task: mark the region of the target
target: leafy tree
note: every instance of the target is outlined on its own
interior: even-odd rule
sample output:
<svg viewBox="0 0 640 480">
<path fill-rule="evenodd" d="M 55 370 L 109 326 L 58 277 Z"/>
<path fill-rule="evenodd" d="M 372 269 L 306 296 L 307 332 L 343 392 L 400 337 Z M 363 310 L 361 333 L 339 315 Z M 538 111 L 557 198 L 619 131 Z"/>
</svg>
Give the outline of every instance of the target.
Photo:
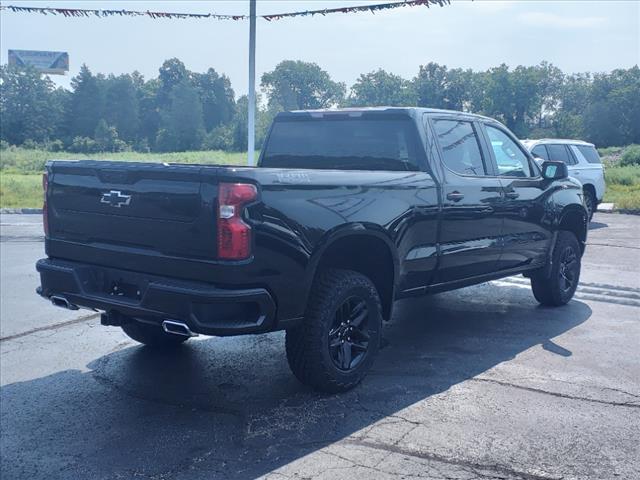
<svg viewBox="0 0 640 480">
<path fill-rule="evenodd" d="M 514 125 L 514 106 L 513 91 L 509 69 L 505 63 L 497 67 L 491 68 L 486 73 L 484 87 L 484 101 L 482 111 L 488 115 L 495 117 L 502 121 L 510 128 Z"/>
<path fill-rule="evenodd" d="M 121 75 L 117 77 L 109 76 L 106 82 L 106 98 L 104 112 L 104 118 L 107 123 L 114 126 L 122 139 L 131 143 L 138 136 L 139 128 L 139 108 L 137 88 L 131 75 Z"/>
<path fill-rule="evenodd" d="M 411 83 L 399 76 L 380 69 L 376 71 L 361 75 L 351 89 L 351 94 L 347 102 L 348 105 L 357 106 L 408 106 L 415 105 L 416 101 L 415 92 Z"/>
<path fill-rule="evenodd" d="M 595 74 L 587 80 L 582 79 L 579 91 L 578 100 L 572 104 L 568 101 L 564 108 L 580 118 L 584 138 L 600 146 L 621 145 L 640 142 L 640 70 L 637 65 L 629 69 L 618 69 L 608 73 Z M 575 78 L 571 85 L 572 89 L 568 93 L 575 93 Z"/>
<path fill-rule="evenodd" d="M 202 106 L 198 90 L 192 86 L 188 79 L 184 78 L 181 82 L 175 85 L 170 95 L 170 105 L 161 115 L 161 127 L 158 133 L 156 143 L 157 148 L 162 151 L 175 151 L 198 150 L 201 146 L 204 133 Z"/>
<path fill-rule="evenodd" d="M 0 66 L 0 137 L 5 141 L 11 144 L 21 144 L 26 140 L 32 140 L 38 142 L 43 142 L 51 138 L 56 134 L 57 128 L 62 122 L 65 94 L 62 90 L 57 91 L 51 81 L 32 68 L 17 68 L 6 66 Z"/>
<path fill-rule="evenodd" d="M 165 61 L 159 69 L 159 87 L 157 91 L 157 104 L 161 107 L 165 107 L 169 105 L 171 101 L 171 97 L 173 93 L 174 87 L 183 82 L 189 78 L 189 73 L 183 62 L 176 58 L 172 58 Z"/>
<path fill-rule="evenodd" d="M 236 113 L 231 125 L 231 137 L 233 149 L 237 151 L 244 151 L 248 149 L 248 97 L 244 95 L 238 99 Z"/>
<path fill-rule="evenodd" d="M 441 108 L 445 108 L 445 93 L 447 68 L 431 61 L 428 65 L 420 66 L 418 75 L 414 80 L 414 84 L 417 97 L 417 104 L 422 107 Z"/>
<path fill-rule="evenodd" d="M 459 69 L 451 69 L 447 71 L 444 93 L 444 108 L 455 110 L 469 110 L 473 107 L 474 98 L 473 83 L 474 85 L 473 72 L 470 70 L 465 70 Z"/>
<path fill-rule="evenodd" d="M 161 120 L 160 109 L 158 105 L 157 97 L 160 84 L 159 79 L 152 79 L 146 82 L 142 81 L 141 85 L 137 90 L 137 94 L 139 107 L 140 127 L 138 135 L 142 139 L 146 139 L 147 146 L 154 146 L 158 130 L 159 130 Z"/>
<path fill-rule="evenodd" d="M 101 119 L 98 124 L 94 133 L 94 139 L 96 146 L 99 151 L 118 152 L 126 149 L 126 143 L 119 139 L 117 129 L 113 126 L 109 126 L 105 120 Z"/>
<path fill-rule="evenodd" d="M 202 101 L 204 126 L 207 132 L 222 124 L 228 123 L 232 118 L 235 112 L 235 95 L 228 77 L 224 75 L 220 76 L 212 67 L 206 73 L 202 74 L 197 73 L 193 74 L 193 82 L 198 87 Z"/>
<path fill-rule="evenodd" d="M 264 73 L 261 79 L 261 84 L 269 99 L 269 105 L 278 107 L 285 110 L 302 109 L 311 109 L 324 108 L 340 104 L 345 94 L 345 84 L 332 81 L 328 73 L 314 63 L 299 61 L 286 60 L 278 64 L 273 71 Z"/>
<path fill-rule="evenodd" d="M 474 82 L 474 75 L 471 70 L 449 69 L 446 66 L 431 62 L 426 65 L 421 65 L 417 76 L 413 81 L 418 106 L 456 110 L 467 110 L 474 106 L 475 101 L 473 88 Z"/>
<path fill-rule="evenodd" d="M 266 107 L 258 100 L 256 124 L 256 145 L 260 147 L 274 116 L 282 109 L 324 108 L 342 104 L 358 106 L 377 105 L 417 105 L 483 113 L 501 120 L 519 136 L 555 136 L 587 139 L 601 146 L 640 143 L 640 70 L 637 66 L 605 73 L 564 75 L 557 67 L 545 62 L 535 66 L 518 66 L 513 69 L 504 64 L 482 72 L 452 68 L 432 62 L 419 67 L 418 75 L 410 81 L 381 69 L 360 75 L 344 100 L 345 86 L 332 80 L 328 73 L 315 64 L 301 61 L 284 61 L 262 77 L 262 87 L 268 98 Z M 247 98 L 241 96 L 236 104 L 229 79 L 212 68 L 203 73 L 191 73 L 180 60 L 173 58 L 162 63 L 158 77 L 147 80 L 138 72 L 116 76 L 93 75 L 85 64 L 72 80 L 71 91 L 56 87 L 47 77 L 30 68 L 0 67 L 0 138 L 2 145 L 15 144 L 58 151 L 64 146 L 74 151 L 90 152 L 128 147 L 139 151 L 213 148 L 246 150 L 247 124 Z"/>
<path fill-rule="evenodd" d="M 68 133 L 70 137 L 80 136 L 83 137 L 91 137 L 93 134 L 99 121 L 103 116 L 104 100 L 102 78 L 98 76 L 94 76 L 86 65 L 83 64 L 78 75 L 71 80 L 72 93 L 67 111 L 67 123 Z"/>
<path fill-rule="evenodd" d="M 553 136 L 564 138 L 583 138 L 584 134 L 583 115 L 588 102 L 589 91 L 592 80 L 591 74 L 574 74 L 562 77 L 561 83 L 556 94 L 557 107 L 551 119 L 553 128 Z"/>
<path fill-rule="evenodd" d="M 87 137 L 82 137 L 78 136 L 73 138 L 73 139 L 69 146 L 69 151 L 75 153 L 95 153 L 101 150 L 100 149 L 94 139 Z"/>
</svg>

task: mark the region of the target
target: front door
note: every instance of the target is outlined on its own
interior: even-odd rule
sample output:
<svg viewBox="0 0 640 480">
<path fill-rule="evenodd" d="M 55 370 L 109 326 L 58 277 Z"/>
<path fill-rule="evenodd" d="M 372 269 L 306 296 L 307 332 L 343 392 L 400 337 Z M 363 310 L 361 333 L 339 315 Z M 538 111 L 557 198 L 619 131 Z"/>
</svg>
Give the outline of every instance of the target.
<svg viewBox="0 0 640 480">
<path fill-rule="evenodd" d="M 460 117 L 447 117 L 431 117 L 430 122 L 439 147 L 443 185 L 443 203 L 439 244 L 440 255 L 439 260 L 438 275 L 434 283 L 452 282 L 494 272 L 501 253 L 502 218 L 496 213 L 501 201 L 502 184 L 496 176 L 490 159 L 483 152 L 479 126 L 476 122 Z"/>
<path fill-rule="evenodd" d="M 499 208 L 500 216 L 504 219 L 503 228 L 503 250 L 496 269 L 503 270 L 544 263 L 552 237 L 551 228 L 552 216 L 547 211 L 548 205 L 546 204 L 548 183 L 543 181 L 538 170 L 534 163 L 508 131 L 493 123 L 486 123 L 484 126 L 486 135 L 503 189 L 503 201 Z"/>
</svg>

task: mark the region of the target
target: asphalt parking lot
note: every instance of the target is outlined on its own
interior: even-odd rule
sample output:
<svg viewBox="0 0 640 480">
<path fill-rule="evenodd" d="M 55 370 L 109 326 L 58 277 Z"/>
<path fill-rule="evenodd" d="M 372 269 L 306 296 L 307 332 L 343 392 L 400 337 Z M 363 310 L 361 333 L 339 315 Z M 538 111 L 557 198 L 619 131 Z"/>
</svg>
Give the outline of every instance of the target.
<svg viewBox="0 0 640 480">
<path fill-rule="evenodd" d="M 356 389 L 343 395 L 319 395 L 300 385 L 287 370 L 282 333 L 257 336 L 194 339 L 172 354 L 157 354 L 130 341 L 117 327 L 100 327 L 98 317 L 86 311 L 69 312 L 50 306 L 33 293 L 38 281 L 32 264 L 44 254 L 38 215 L 1 215 L 0 429 L 1 479 L 237 479 L 264 477 L 274 479 L 416 478 L 437 479 L 640 479 L 640 217 L 598 213 L 590 231 L 580 290 L 568 306 L 556 309 L 538 307 L 523 277 L 515 277 L 430 297 L 400 302 L 385 329 L 387 344 L 368 378 Z"/>
</svg>

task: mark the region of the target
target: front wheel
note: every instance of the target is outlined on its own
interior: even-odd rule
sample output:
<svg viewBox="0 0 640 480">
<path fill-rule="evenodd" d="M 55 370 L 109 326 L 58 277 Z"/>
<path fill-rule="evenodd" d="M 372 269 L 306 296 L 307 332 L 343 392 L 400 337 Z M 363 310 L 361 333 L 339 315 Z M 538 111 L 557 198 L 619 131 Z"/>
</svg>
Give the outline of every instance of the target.
<svg viewBox="0 0 640 480">
<path fill-rule="evenodd" d="M 323 392 L 340 392 L 353 388 L 362 380 L 370 368 L 379 350 L 382 323 L 381 306 L 377 290 L 371 281 L 363 275 L 354 271 L 332 269 L 320 272 L 314 284 L 304 321 L 300 326 L 287 330 L 285 343 L 288 362 L 293 373 L 303 383 Z"/>
<path fill-rule="evenodd" d="M 531 284 L 533 293 L 537 301 L 543 305 L 552 306 L 560 306 L 569 302 L 573 296 L 579 283 L 581 264 L 581 252 L 577 238 L 573 233 L 566 231 L 560 231 L 552 253 L 552 263 L 551 268 L 531 276 Z"/>
<path fill-rule="evenodd" d="M 160 349 L 165 348 L 173 348 L 185 342 L 190 337 L 166 333 L 160 325 L 143 323 L 132 319 L 129 322 L 123 323 L 121 327 L 125 334 L 134 340 L 147 346 Z"/>
</svg>

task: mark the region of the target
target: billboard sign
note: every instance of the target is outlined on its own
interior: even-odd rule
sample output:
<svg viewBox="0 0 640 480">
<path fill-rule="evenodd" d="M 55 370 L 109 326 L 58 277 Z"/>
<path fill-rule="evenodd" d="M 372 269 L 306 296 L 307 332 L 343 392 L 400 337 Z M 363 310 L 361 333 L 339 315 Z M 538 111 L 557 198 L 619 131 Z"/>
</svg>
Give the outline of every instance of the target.
<svg viewBox="0 0 640 480">
<path fill-rule="evenodd" d="M 18 66 L 32 66 L 43 73 L 64 75 L 69 69 L 69 56 L 67 52 L 40 51 L 24 50 L 8 50 L 8 61 L 9 65 Z"/>
</svg>

